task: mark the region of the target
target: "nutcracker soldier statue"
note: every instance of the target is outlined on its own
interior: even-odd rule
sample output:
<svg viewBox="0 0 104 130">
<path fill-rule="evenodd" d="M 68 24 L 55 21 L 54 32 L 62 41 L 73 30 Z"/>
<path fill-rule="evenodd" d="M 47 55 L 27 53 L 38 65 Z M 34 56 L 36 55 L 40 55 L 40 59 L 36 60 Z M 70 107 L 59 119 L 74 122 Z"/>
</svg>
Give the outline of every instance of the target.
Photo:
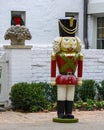
<svg viewBox="0 0 104 130">
<path fill-rule="evenodd" d="M 82 76 L 83 60 L 83 56 L 81 52 L 81 42 L 79 38 L 75 36 L 75 34 L 77 30 L 77 23 L 76 19 L 72 18 L 68 19 L 61 19 L 58 21 L 59 25 L 59 31 L 60 37 L 55 38 L 54 42 L 53 43 L 53 52 L 51 58 L 51 84 L 54 85 L 56 84 L 57 86 L 57 114 L 58 118 L 56 119 L 63 119 L 61 120 L 68 119 L 70 123 L 70 120 L 75 120 L 74 115 L 72 115 L 72 110 L 74 97 L 75 87 L 77 85 L 81 85 L 82 83 Z M 59 75 L 56 76 L 56 64 L 57 66 L 59 71 Z M 75 72 L 77 71 L 77 76 L 75 76 Z"/>
</svg>

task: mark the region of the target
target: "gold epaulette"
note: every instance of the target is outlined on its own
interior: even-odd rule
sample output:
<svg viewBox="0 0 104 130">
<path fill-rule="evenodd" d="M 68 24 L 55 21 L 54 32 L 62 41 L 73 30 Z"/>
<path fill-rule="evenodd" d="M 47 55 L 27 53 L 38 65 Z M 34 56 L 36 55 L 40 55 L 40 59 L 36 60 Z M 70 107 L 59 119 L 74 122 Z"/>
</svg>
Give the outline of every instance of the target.
<svg viewBox="0 0 104 130">
<path fill-rule="evenodd" d="M 83 60 L 83 55 L 84 54 L 80 53 L 80 60 Z"/>
<path fill-rule="evenodd" d="M 51 55 L 51 60 L 56 60 L 56 55 L 54 54 Z"/>
</svg>

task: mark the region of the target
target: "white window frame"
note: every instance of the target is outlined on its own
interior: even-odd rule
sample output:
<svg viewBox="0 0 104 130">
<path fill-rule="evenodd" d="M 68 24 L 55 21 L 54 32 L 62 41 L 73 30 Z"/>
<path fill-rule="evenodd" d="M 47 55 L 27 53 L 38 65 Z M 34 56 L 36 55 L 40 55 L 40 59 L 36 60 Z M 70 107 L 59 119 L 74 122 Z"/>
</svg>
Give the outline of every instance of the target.
<svg viewBox="0 0 104 130">
<path fill-rule="evenodd" d="M 98 14 L 100 13 L 96 14 L 93 14 L 93 25 L 92 30 L 93 28 L 92 35 L 92 39 L 93 47 L 94 49 L 98 49 L 97 46 L 97 18 L 100 17 L 104 17 L 104 13 Z"/>
<path fill-rule="evenodd" d="M 97 41 L 101 39 L 104 40 L 104 38 L 103 37 L 99 38 L 96 37 L 96 49 L 98 44 Z M 103 28 L 104 30 L 104 27 L 100 26 L 99 28 L 97 25 L 97 32 L 98 30 L 98 29 L 102 29 Z M 97 17 L 97 19 L 100 18 L 104 18 L 104 16 L 100 17 Z M 100 49 L 104 49 L 104 48 L 100 47 L 102 48 L 98 48 Z"/>
</svg>

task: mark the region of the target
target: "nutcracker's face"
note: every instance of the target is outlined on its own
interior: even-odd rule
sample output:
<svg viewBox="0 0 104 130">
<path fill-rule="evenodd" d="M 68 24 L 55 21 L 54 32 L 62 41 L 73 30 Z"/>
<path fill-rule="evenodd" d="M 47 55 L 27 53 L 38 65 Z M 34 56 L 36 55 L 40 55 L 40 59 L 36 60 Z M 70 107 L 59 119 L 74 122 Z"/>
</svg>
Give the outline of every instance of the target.
<svg viewBox="0 0 104 130">
<path fill-rule="evenodd" d="M 76 38 L 77 37 L 63 37 L 61 43 L 61 47 L 60 45 L 61 49 L 60 47 L 61 51 L 68 52 L 75 52 L 75 51 L 77 47 L 77 42 L 78 42 Z"/>
</svg>

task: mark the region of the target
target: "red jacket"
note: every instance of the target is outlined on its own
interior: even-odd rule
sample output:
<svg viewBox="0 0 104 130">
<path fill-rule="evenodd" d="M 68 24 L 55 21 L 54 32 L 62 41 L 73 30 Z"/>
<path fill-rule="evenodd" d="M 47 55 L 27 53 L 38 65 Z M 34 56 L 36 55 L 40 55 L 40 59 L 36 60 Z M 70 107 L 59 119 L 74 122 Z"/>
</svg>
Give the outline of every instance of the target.
<svg viewBox="0 0 104 130">
<path fill-rule="evenodd" d="M 77 84 L 77 79 L 75 75 L 74 75 L 76 71 L 77 68 L 77 77 L 82 78 L 82 74 L 83 62 L 83 55 L 81 53 L 75 54 L 65 54 L 61 52 L 59 53 L 58 53 L 54 55 L 52 55 L 51 60 L 51 76 L 52 78 L 56 77 L 56 63 L 58 67 L 58 69 L 60 74 L 57 76 L 56 81 L 57 84 Z"/>
</svg>

